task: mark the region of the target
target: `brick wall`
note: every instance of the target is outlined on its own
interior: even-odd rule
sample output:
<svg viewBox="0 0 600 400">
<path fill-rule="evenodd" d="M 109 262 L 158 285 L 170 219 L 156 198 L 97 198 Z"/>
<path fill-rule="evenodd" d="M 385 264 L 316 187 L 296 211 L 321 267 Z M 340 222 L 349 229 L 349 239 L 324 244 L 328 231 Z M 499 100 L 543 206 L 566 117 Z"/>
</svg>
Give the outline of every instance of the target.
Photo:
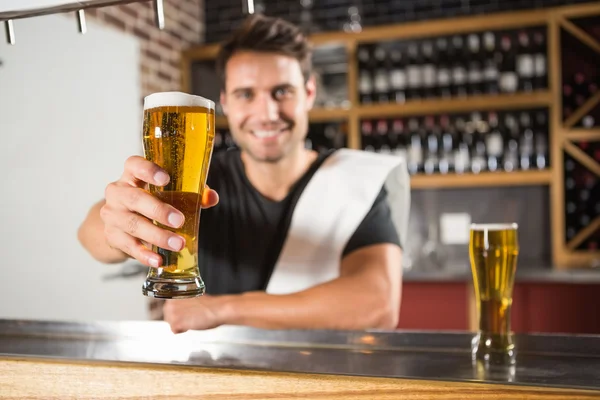
<svg viewBox="0 0 600 400">
<path fill-rule="evenodd" d="M 108 25 L 136 36 L 140 41 L 141 80 L 140 84 L 142 96 L 158 91 L 181 90 L 180 83 L 181 72 L 180 67 L 181 51 L 191 45 L 200 43 L 203 36 L 204 23 L 203 0 L 164 0 L 165 27 L 162 31 L 156 27 L 153 2 L 149 1 L 91 9 L 86 9 L 86 17 L 89 21 L 93 21 Z"/>
</svg>

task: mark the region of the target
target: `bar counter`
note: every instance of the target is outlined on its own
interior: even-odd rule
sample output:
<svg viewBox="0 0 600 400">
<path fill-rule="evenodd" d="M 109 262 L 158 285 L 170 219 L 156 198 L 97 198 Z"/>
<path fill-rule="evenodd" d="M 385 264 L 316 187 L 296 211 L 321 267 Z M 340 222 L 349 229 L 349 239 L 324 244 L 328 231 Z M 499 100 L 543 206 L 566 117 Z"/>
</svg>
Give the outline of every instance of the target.
<svg viewBox="0 0 600 400">
<path fill-rule="evenodd" d="M 471 332 L 366 331 L 279 331 L 227 326 L 205 331 L 192 331 L 177 335 L 171 333 L 166 323 L 153 321 L 80 323 L 49 321 L 0 320 L 0 398 L 56 399 L 125 398 L 289 399 L 303 397 L 314 399 L 427 399 L 545 399 L 554 398 L 585 399 L 600 398 L 600 336 L 520 335 L 516 338 L 518 353 L 516 366 L 487 367 L 472 363 L 470 357 Z"/>
</svg>

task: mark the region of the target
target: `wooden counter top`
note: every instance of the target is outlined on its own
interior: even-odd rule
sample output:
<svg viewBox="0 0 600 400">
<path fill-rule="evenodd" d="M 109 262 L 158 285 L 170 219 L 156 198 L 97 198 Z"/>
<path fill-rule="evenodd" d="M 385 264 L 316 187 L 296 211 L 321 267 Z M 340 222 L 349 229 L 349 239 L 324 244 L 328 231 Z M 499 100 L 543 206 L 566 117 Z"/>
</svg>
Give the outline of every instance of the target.
<svg viewBox="0 0 600 400">
<path fill-rule="evenodd" d="M 600 399 L 600 392 L 496 384 L 445 382 L 391 378 L 374 378 L 292 373 L 283 373 L 176 366 L 163 366 L 128 364 L 119 365 L 103 363 L 63 362 L 24 359 L 0 359 L 0 399 L 64 399 L 127 399 L 144 398 L 165 400 L 170 399 L 241 399 L 245 400 L 266 399 L 288 400 L 301 398 L 314 399 L 383 399 L 465 399 L 520 399 Z"/>
</svg>

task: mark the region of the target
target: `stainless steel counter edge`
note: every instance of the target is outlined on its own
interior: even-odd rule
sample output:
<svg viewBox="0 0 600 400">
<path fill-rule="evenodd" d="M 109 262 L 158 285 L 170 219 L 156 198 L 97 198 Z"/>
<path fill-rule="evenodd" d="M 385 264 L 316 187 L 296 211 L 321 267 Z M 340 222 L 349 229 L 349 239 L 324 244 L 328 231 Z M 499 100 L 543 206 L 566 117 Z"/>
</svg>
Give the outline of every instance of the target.
<svg viewBox="0 0 600 400">
<path fill-rule="evenodd" d="M 172 334 L 167 323 L 148 321 L 77 323 L 46 321 L 0 320 L 0 357 L 144 363 L 308 373 L 474 382 L 498 383 L 600 390 L 600 336 L 588 335 L 563 336 L 559 335 L 517 335 L 517 366 L 486 366 L 471 363 L 470 346 L 472 334 L 464 332 L 366 331 L 340 331 L 262 330 L 243 327 L 227 326 L 205 331 L 192 331 L 177 335 Z"/>
</svg>

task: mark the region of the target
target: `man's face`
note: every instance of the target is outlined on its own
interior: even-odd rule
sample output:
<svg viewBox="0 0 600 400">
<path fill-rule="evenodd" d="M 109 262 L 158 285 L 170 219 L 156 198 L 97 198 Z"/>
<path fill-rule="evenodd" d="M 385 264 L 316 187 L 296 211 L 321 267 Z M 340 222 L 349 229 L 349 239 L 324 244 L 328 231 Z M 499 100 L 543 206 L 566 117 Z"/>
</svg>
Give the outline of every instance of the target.
<svg viewBox="0 0 600 400">
<path fill-rule="evenodd" d="M 236 52 L 226 64 L 226 77 L 225 88 L 221 95 L 221 103 L 228 118 L 230 131 L 237 145 L 254 160 L 265 162 L 277 162 L 289 154 L 303 147 L 308 128 L 308 112 L 313 106 L 315 95 L 315 84 L 312 78 L 305 85 L 300 63 L 295 58 L 272 53 L 244 52 Z"/>
</svg>

